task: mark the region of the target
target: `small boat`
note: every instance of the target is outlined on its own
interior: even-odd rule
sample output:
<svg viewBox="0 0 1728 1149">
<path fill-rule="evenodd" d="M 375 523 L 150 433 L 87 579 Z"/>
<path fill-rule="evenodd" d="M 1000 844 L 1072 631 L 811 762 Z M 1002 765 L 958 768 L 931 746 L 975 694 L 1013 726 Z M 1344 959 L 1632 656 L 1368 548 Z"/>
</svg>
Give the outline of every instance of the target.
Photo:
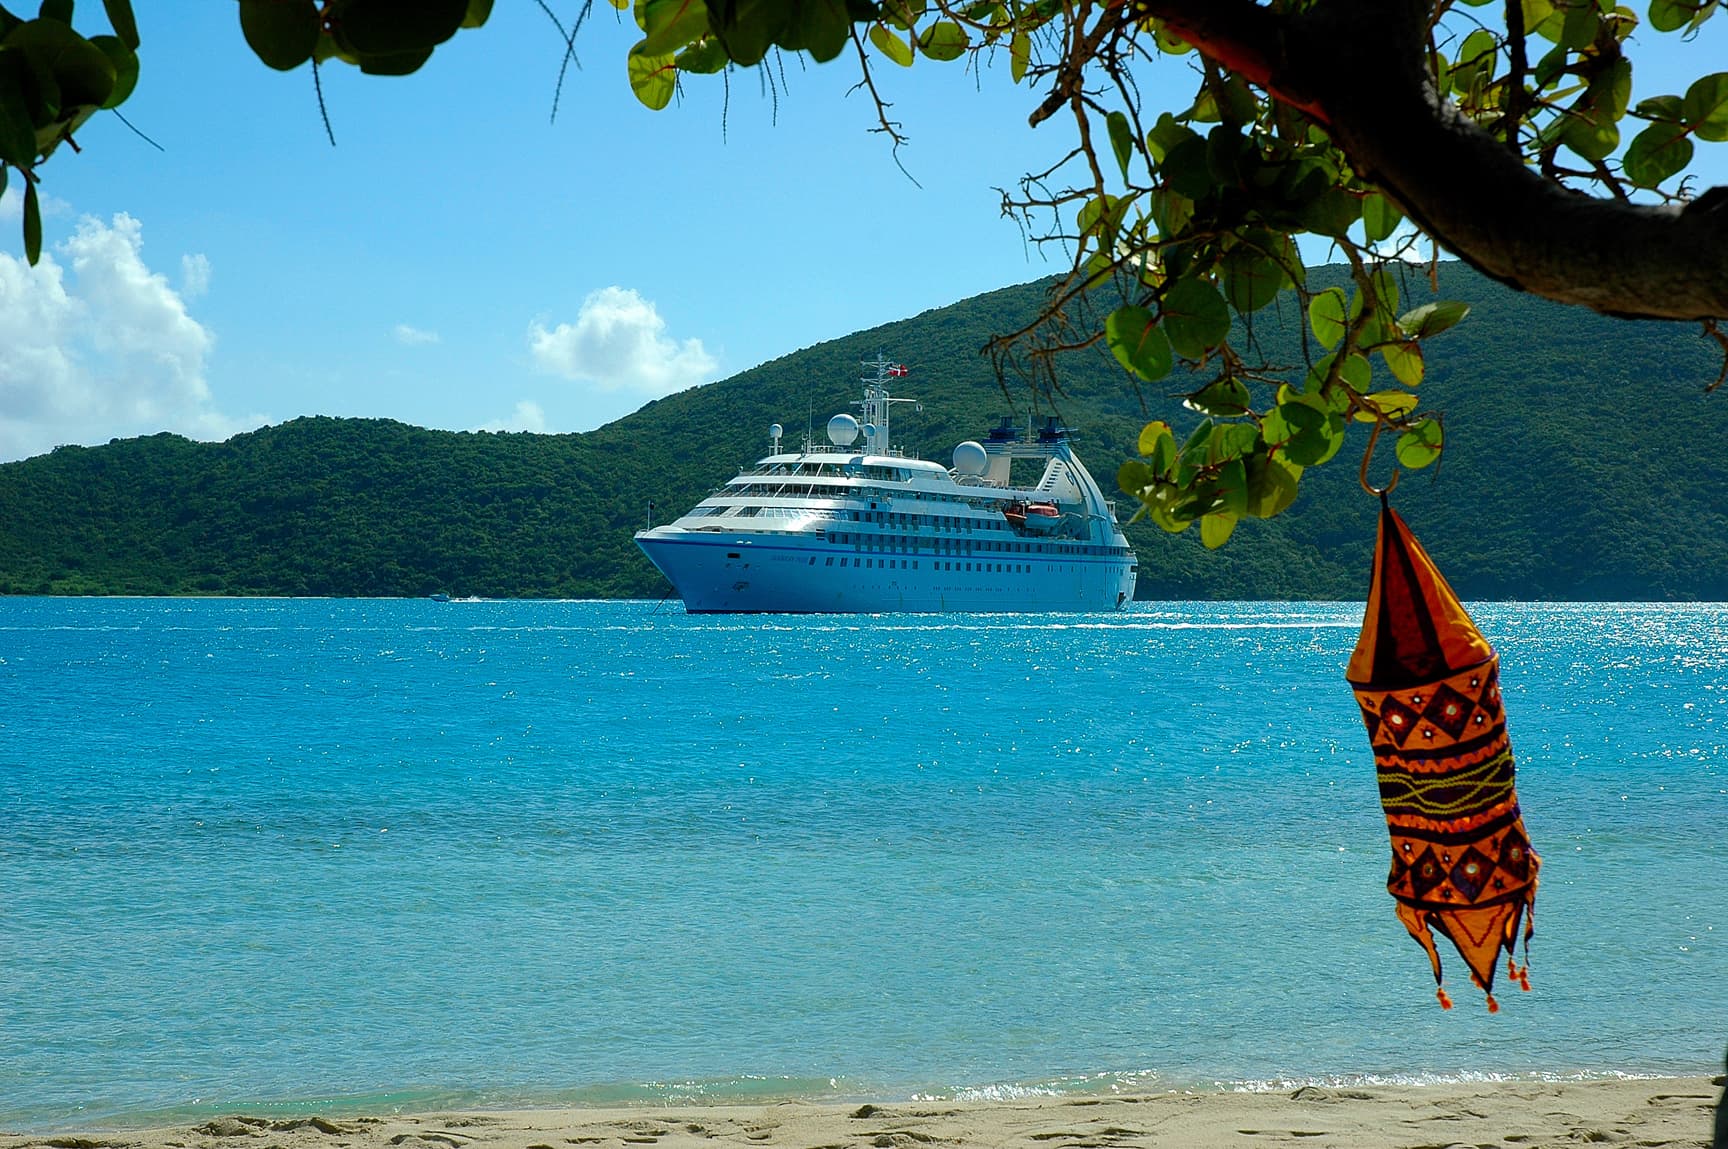
<svg viewBox="0 0 1728 1149">
<path fill-rule="evenodd" d="M 434 602 L 447 603 L 451 601 L 450 595 L 442 592 L 434 593 L 429 596 L 430 600 Z"/>
</svg>

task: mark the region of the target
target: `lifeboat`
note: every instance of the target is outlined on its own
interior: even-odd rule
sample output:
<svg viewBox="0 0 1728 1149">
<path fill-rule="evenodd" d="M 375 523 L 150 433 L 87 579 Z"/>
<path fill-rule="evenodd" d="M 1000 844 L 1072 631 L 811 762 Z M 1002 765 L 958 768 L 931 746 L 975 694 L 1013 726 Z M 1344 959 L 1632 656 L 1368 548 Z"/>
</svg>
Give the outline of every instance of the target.
<svg viewBox="0 0 1728 1149">
<path fill-rule="evenodd" d="M 1003 509 L 1004 517 L 1015 530 L 1040 535 L 1053 533 L 1062 521 L 1063 514 L 1053 502 L 1012 502 Z"/>
</svg>

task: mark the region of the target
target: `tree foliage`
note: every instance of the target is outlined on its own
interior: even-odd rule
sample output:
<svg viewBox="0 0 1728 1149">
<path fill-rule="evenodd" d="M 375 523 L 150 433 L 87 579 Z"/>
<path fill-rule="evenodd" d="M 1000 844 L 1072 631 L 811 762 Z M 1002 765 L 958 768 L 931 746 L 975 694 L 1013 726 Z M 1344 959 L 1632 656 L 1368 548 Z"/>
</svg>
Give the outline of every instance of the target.
<svg viewBox="0 0 1728 1149">
<path fill-rule="evenodd" d="M 1197 522 L 1207 546 L 1223 544 L 1243 517 L 1273 518 L 1292 504 L 1307 472 L 1337 456 L 1353 423 L 1389 434 L 1398 466 L 1431 466 L 1447 448 L 1445 424 L 1423 393 L 1437 339 L 1468 314 L 1459 300 L 1409 300 L 1392 268 L 1424 234 L 1500 283 L 1613 316 L 1699 320 L 1728 354 L 1715 322 L 1728 315 L 1728 188 L 1696 194 L 1684 175 L 1699 143 L 1728 139 L 1728 71 L 1700 75 L 1633 102 L 1633 32 L 1691 36 L 1728 0 L 1649 0 L 1641 13 L 1606 0 L 935 0 L 615 0 L 632 11 L 641 32 L 623 71 L 646 106 L 666 108 L 681 84 L 793 54 L 823 63 L 846 57 L 877 102 L 881 130 L 900 141 L 877 83 L 881 67 L 957 62 L 982 72 L 996 62 L 1028 93 L 1033 124 L 1064 115 L 1074 128 L 1074 147 L 1025 179 L 1003 205 L 1042 243 L 1063 245 L 1072 265 L 1032 319 L 987 341 L 997 367 L 1059 390 L 1059 353 L 1102 342 L 1134 384 L 1174 389 L 1199 422 L 1179 435 L 1171 418 L 1148 423 L 1117 478 L 1159 528 L 1181 533 Z M 0 16 L 0 160 L 26 177 L 26 251 L 35 259 L 41 242 L 32 171 L 95 110 L 120 104 L 136 76 L 138 39 L 127 0 L 105 0 L 115 35 L 85 39 L 71 30 L 71 0 L 45 0 L 37 20 Z M 269 66 L 286 70 L 336 59 L 382 75 L 414 71 L 457 30 L 485 23 L 491 0 L 239 0 L 245 42 Z M 1294 379 L 1255 335 L 1286 290 L 1298 292 L 1306 319 Z M 1183 106 L 1151 107 L 1139 82 L 1152 68 L 1188 68 L 1195 94 Z M 1325 240 L 1351 268 L 1347 281 L 1312 289 L 1298 240 Z M 561 35 L 567 53 L 589 6 L 586 1 Z"/>
</svg>

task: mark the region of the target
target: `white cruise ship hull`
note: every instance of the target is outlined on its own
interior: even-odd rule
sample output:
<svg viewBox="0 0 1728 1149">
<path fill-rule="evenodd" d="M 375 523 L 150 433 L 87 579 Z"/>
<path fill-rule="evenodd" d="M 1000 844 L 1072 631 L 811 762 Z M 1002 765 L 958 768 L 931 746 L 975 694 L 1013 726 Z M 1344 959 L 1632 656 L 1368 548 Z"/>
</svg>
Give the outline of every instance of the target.
<svg viewBox="0 0 1728 1149">
<path fill-rule="evenodd" d="M 958 557 L 871 553 L 828 545 L 821 537 L 721 535 L 669 526 L 638 533 L 637 543 L 671 583 L 691 613 L 931 613 L 954 612 L 1088 612 L 1117 610 L 1132 598 L 1135 579 L 1132 561 L 1116 556 L 1023 555 Z"/>
</svg>

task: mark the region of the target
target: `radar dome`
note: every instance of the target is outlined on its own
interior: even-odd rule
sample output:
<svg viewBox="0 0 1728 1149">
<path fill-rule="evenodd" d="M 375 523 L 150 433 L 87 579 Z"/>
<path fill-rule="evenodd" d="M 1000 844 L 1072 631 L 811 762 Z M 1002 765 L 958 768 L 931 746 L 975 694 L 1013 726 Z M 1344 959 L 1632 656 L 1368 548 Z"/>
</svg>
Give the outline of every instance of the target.
<svg viewBox="0 0 1728 1149">
<path fill-rule="evenodd" d="M 783 434 L 783 429 L 782 425 L 778 423 L 773 423 L 768 430 L 770 438 L 775 439 L 781 438 Z"/>
<path fill-rule="evenodd" d="M 983 475 L 988 468 L 988 457 L 984 448 L 976 441 L 966 441 L 957 445 L 953 453 L 954 469 L 959 474 L 973 476 Z"/>
<path fill-rule="evenodd" d="M 851 414 L 841 413 L 830 418 L 827 429 L 830 440 L 834 445 L 844 447 L 849 446 L 857 439 L 860 429 L 859 421 Z"/>
</svg>

